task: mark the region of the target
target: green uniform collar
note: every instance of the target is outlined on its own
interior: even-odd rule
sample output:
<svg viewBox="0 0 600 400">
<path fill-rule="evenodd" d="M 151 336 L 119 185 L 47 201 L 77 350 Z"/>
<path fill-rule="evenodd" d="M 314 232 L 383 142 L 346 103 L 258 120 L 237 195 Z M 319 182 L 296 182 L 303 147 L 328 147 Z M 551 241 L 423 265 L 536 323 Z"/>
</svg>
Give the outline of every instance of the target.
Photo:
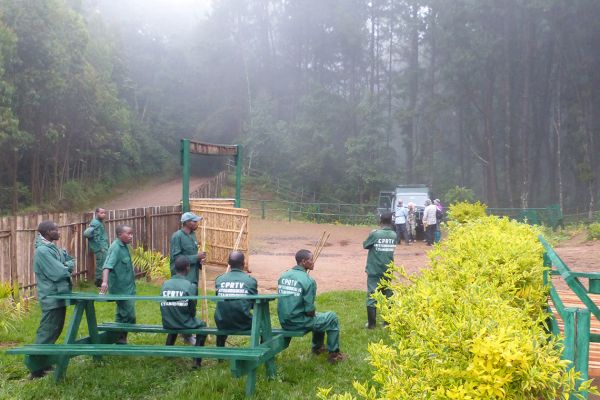
<svg viewBox="0 0 600 400">
<path fill-rule="evenodd" d="M 293 269 L 298 270 L 304 272 L 308 271 L 304 268 L 304 267 L 300 265 L 297 265 L 292 268 Z"/>
</svg>

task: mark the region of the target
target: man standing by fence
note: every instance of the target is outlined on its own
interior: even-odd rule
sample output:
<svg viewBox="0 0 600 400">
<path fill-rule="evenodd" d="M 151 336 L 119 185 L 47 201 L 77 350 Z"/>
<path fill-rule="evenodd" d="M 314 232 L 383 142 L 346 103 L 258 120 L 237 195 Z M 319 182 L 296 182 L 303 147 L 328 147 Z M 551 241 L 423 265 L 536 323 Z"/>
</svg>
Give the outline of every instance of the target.
<svg viewBox="0 0 600 400">
<path fill-rule="evenodd" d="M 102 283 L 102 268 L 106 259 L 106 255 L 109 247 L 109 243 L 103 220 L 106 218 L 106 210 L 100 207 L 95 209 L 94 217 L 90 223 L 88 228 L 84 231 L 84 235 L 88 240 L 90 250 L 94 253 L 95 259 L 95 284 L 98 288 Z"/>
<path fill-rule="evenodd" d="M 172 235 L 170 242 L 170 262 L 171 276 L 176 276 L 175 265 L 176 259 L 180 256 L 184 256 L 188 259 L 190 266 L 190 270 L 185 278 L 197 287 L 199 280 L 199 271 L 202 267 L 202 262 L 206 257 L 204 252 L 198 252 L 198 243 L 195 232 L 197 230 L 199 221 L 203 219 L 192 212 L 187 212 L 182 215 L 181 220 L 182 227 Z M 194 345 L 196 340 L 190 335 L 182 335 L 186 344 Z"/>
<path fill-rule="evenodd" d="M 136 295 L 135 274 L 131 258 L 129 246 L 133 238 L 132 228 L 125 225 L 116 227 L 116 238 L 109 248 L 103 268 L 103 276 L 100 293 L 104 295 L 107 291 L 111 294 L 124 295 Z M 128 323 L 135 324 L 136 320 L 135 305 L 135 300 L 121 300 L 116 302 L 116 312 L 115 321 L 121 323 Z M 127 344 L 127 332 L 121 334 L 117 342 L 119 344 Z"/>
<path fill-rule="evenodd" d="M 49 295 L 61 293 L 70 293 L 72 289 L 71 274 L 75 266 L 75 260 L 63 249 L 58 248 L 55 243 L 60 237 L 57 225 L 51 221 L 44 221 L 38 225 L 38 235 L 35 240 L 34 263 L 34 271 L 36 279 L 38 299 L 42 312 L 40 323 L 35 340 L 35 344 L 54 344 L 62 332 L 66 313 L 66 305 L 64 300 L 48 298 Z M 47 356 L 27 356 L 24 362 L 31 372 L 30 379 L 41 378 L 51 367 L 51 359 Z"/>
</svg>

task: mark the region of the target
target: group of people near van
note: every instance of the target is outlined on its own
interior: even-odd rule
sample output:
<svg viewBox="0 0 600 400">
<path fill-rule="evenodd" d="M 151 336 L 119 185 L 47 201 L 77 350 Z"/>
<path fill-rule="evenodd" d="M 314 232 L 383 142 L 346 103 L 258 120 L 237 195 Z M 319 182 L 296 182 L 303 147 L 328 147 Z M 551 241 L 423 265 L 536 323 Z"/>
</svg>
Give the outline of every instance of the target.
<svg viewBox="0 0 600 400">
<path fill-rule="evenodd" d="M 403 240 L 407 246 L 417 241 L 417 229 L 419 214 L 414 202 L 410 202 L 405 206 L 403 200 L 399 199 L 396 204 L 393 214 L 396 236 L 397 234 L 397 244 L 401 244 Z M 421 220 L 424 234 L 424 240 L 428 246 L 432 246 L 434 242 L 438 242 L 441 238 L 440 224 L 444 216 L 444 209 L 439 199 L 435 199 L 432 203 L 431 199 L 427 199 L 424 204 Z"/>
</svg>

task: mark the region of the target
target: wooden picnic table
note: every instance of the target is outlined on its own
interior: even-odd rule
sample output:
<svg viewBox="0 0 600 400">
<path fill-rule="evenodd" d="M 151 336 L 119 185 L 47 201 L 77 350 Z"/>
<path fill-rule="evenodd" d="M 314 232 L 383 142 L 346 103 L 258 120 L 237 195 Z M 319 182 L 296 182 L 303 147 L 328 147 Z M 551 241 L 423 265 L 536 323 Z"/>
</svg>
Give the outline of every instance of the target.
<svg viewBox="0 0 600 400">
<path fill-rule="evenodd" d="M 276 370 L 274 357 L 288 346 L 290 336 L 301 336 L 306 332 L 291 332 L 286 335 L 279 329 L 273 330 L 271 325 L 269 303 L 274 300 L 288 295 L 273 294 L 229 296 L 187 296 L 175 297 L 98 294 L 90 292 L 72 292 L 74 293 L 52 295 L 48 297 L 67 301 L 67 305 L 74 305 L 75 309 L 68 326 L 63 344 L 33 344 L 7 350 L 7 354 L 43 355 L 52 357 L 52 364 L 56 364 L 54 376 L 58 382 L 65 374 L 71 357 L 82 355 L 90 355 L 96 358 L 106 355 L 186 357 L 195 358 L 213 358 L 230 360 L 230 365 L 233 376 L 239 377 L 247 374 L 246 387 L 246 394 L 250 395 L 254 392 L 256 381 L 256 371 L 262 364 L 266 365 L 267 377 L 274 378 Z M 147 301 L 171 301 L 184 299 L 219 301 L 242 299 L 247 300 L 254 300 L 253 318 L 248 347 L 221 347 L 142 345 L 116 345 L 114 332 L 100 328 L 97 322 L 94 302 L 112 302 L 122 300 Z M 89 335 L 78 339 L 78 333 L 85 313 Z M 231 335 L 236 333 L 214 330 L 210 333 Z M 143 329 L 135 330 L 136 324 L 131 324 L 131 331 L 143 332 Z M 243 336 L 249 332 L 240 332 Z"/>
</svg>

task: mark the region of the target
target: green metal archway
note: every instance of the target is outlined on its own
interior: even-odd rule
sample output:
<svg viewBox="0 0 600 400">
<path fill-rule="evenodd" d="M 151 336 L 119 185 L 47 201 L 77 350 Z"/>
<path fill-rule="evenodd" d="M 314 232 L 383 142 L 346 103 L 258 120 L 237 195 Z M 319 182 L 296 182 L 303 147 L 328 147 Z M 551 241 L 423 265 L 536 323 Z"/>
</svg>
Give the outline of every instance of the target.
<svg viewBox="0 0 600 400">
<path fill-rule="evenodd" d="M 227 145 L 213 144 L 193 141 L 189 139 L 181 139 L 181 146 L 182 185 L 182 208 L 184 213 L 190 210 L 189 199 L 190 162 L 190 153 L 197 154 L 215 156 L 233 156 L 235 160 L 236 170 L 236 183 L 235 206 L 238 209 L 241 205 L 241 182 L 242 160 L 242 145 Z"/>
</svg>

